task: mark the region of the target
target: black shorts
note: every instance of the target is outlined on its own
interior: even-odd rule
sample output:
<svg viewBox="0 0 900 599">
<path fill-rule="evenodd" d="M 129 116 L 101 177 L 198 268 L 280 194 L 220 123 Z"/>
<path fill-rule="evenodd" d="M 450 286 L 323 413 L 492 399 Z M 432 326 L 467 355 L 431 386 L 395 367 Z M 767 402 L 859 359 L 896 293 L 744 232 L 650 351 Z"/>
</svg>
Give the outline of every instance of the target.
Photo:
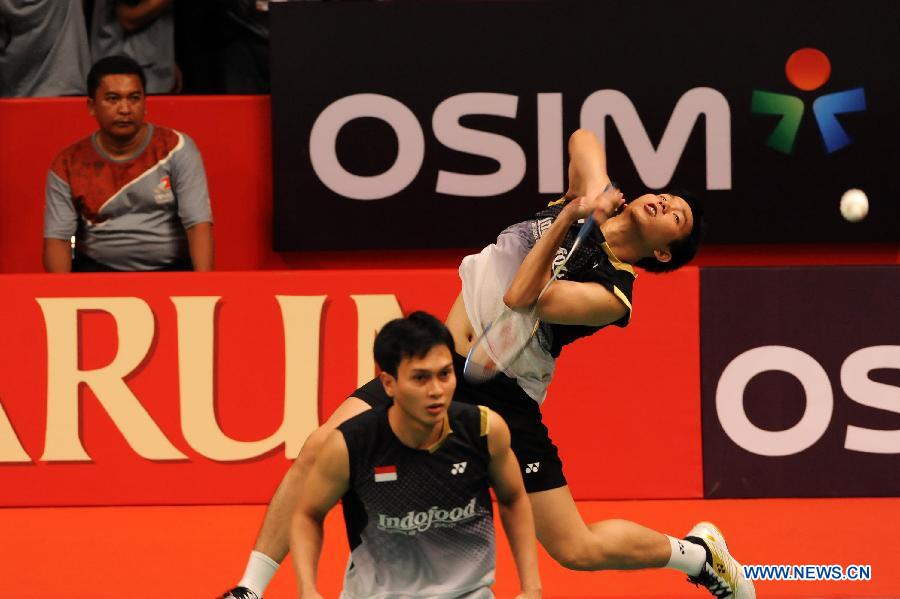
<svg viewBox="0 0 900 599">
<path fill-rule="evenodd" d="M 473 385 L 467 382 L 463 375 L 464 357 L 454 354 L 454 365 L 457 381 L 457 386 L 453 399 L 465 403 L 485 406 L 496 412 L 506 421 L 511 433 L 511 447 L 520 464 L 526 489 L 529 493 L 558 488 L 566 485 L 558 450 L 549 435 L 549 431 L 542 421 L 540 406 L 520 388 L 514 380 L 501 374 L 480 385 Z M 385 393 L 380 381 L 377 377 L 350 395 L 360 399 L 374 407 L 388 404 L 392 401 Z"/>
</svg>

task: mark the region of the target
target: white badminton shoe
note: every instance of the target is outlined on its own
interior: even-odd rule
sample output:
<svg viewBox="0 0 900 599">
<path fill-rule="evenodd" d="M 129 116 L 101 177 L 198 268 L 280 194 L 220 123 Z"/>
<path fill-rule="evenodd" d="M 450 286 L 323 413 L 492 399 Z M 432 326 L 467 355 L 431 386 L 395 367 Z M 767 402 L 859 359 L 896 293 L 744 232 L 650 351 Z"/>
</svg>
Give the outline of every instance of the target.
<svg viewBox="0 0 900 599">
<path fill-rule="evenodd" d="M 718 599 L 755 599 L 756 595 L 753 583 L 744 576 L 742 567 L 730 554 L 721 531 L 716 526 L 709 522 L 700 522 L 691 529 L 685 539 L 689 541 L 700 542 L 707 550 L 707 560 L 698 576 L 689 576 L 688 580 L 696 585 L 701 585 L 707 588 L 712 595 Z"/>
</svg>

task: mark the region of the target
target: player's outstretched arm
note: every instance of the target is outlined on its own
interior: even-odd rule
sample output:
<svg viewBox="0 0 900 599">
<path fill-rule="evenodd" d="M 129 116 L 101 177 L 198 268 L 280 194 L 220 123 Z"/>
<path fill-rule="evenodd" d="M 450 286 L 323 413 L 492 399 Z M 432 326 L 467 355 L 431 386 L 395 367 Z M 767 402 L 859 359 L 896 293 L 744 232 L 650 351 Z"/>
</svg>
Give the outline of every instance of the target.
<svg viewBox="0 0 900 599">
<path fill-rule="evenodd" d="M 345 440 L 339 431 L 334 430 L 327 437 L 309 474 L 304 489 L 292 518 L 290 538 L 290 547 L 301 597 L 305 599 L 322 599 L 316 588 L 317 569 L 323 541 L 323 522 L 327 513 L 347 491 L 349 483 L 349 456 Z"/>
<path fill-rule="evenodd" d="M 556 253 L 568 230 L 577 220 L 592 216 L 598 226 L 611 217 L 624 201 L 621 194 L 616 190 L 607 188 L 610 182 L 606 169 L 605 152 L 596 135 L 586 129 L 578 129 L 570 136 L 568 144 L 570 159 L 568 172 L 569 186 L 565 197 L 571 201 L 563 210 L 526 256 L 504 296 L 504 303 L 509 307 L 515 309 L 527 308 L 533 305 L 550 276 L 550 269 Z"/>
<path fill-rule="evenodd" d="M 519 578 L 522 591 L 516 599 L 539 599 L 541 595 L 541 585 L 538 568 L 535 529 L 531 507 L 524 485 L 518 463 L 510 448 L 510 435 L 508 427 L 501 417 L 493 412 L 489 412 L 489 420 L 488 444 L 491 457 L 489 473 L 498 503 L 501 520 L 511 547 Z"/>
<path fill-rule="evenodd" d="M 567 199 L 583 196 L 594 197 L 602 193 L 610 181 L 607 171 L 606 158 L 605 152 L 599 140 L 593 132 L 583 129 L 578 129 L 570 137 L 568 143 L 569 158 L 568 179 L 569 185 L 566 194 Z"/>
</svg>

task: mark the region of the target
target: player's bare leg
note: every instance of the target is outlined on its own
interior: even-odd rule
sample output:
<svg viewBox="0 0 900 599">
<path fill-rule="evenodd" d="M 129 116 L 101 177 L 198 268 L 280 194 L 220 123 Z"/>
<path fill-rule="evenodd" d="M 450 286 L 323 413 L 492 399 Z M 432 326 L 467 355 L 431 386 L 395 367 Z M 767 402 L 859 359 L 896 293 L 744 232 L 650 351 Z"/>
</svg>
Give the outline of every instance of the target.
<svg viewBox="0 0 900 599">
<path fill-rule="evenodd" d="M 267 508 L 266 513 L 244 573 L 237 587 L 224 596 L 229 597 L 254 599 L 261 597 L 266 587 L 288 552 L 290 521 L 310 468 L 322 443 L 330 432 L 340 424 L 350 418 L 369 409 L 369 405 L 360 399 L 351 397 L 344 401 L 332 414 L 330 418 L 308 437 L 299 454 L 277 488 Z"/>
<path fill-rule="evenodd" d="M 665 567 L 672 553 L 667 536 L 627 520 L 605 520 L 589 525 L 584 522 L 568 487 L 563 487 L 529 494 L 536 524 L 536 531 L 539 541 L 552 557 L 563 566 L 575 570 L 635 569 Z M 702 560 L 698 558 L 695 575 L 700 569 Z M 705 552 L 701 550 L 698 555 L 705 559 Z"/>
<path fill-rule="evenodd" d="M 730 555 L 719 530 L 709 523 L 700 523 L 692 529 L 686 539 L 678 539 L 658 532 L 631 521 L 614 519 L 587 524 L 583 521 L 568 486 L 529 494 L 535 519 L 537 536 L 541 544 L 556 561 L 568 569 L 589 571 L 612 569 L 621 570 L 668 567 L 688 574 L 691 582 L 705 586 L 716 597 L 739 599 L 755 599 L 753 584 L 744 578 L 739 565 Z"/>
</svg>

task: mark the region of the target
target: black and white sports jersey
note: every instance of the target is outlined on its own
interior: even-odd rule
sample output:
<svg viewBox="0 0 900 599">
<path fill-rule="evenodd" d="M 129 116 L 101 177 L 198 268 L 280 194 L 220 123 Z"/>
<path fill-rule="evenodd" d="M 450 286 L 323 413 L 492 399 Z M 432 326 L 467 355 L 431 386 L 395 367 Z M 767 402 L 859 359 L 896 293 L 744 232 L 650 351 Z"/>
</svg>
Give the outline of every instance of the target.
<svg viewBox="0 0 900 599">
<path fill-rule="evenodd" d="M 632 308 L 631 300 L 634 281 L 637 275 L 632 266 L 617 259 L 603 237 L 599 227 L 594 227 L 580 248 L 566 264 L 564 273 L 561 273 L 560 278 L 578 282 L 594 282 L 601 285 L 616 296 L 627 308 L 626 314 L 610 324 L 621 327 L 627 326 L 630 320 Z M 562 347 L 582 337 L 589 336 L 605 326 L 566 325 L 546 323 L 541 322 L 538 334 L 541 343 L 553 357 L 559 357 Z M 532 238 L 535 243 L 558 216 L 567 202 L 559 201 L 552 203 L 545 209 L 537 213 L 530 223 Z M 576 223 L 569 229 L 553 263 L 554 267 L 566 257 L 582 225 Z"/>
<path fill-rule="evenodd" d="M 412 449 L 401 443 L 388 423 L 388 405 L 362 413 L 338 426 L 348 447 L 350 471 L 349 491 L 343 496 L 343 507 L 351 553 L 345 577 L 342 597 L 357 599 L 405 597 L 427 597 L 479 599 L 493 597 L 489 586 L 494 582 L 495 560 L 495 540 L 488 473 L 490 458 L 487 444 L 488 410 L 480 406 L 452 403 L 449 407 L 442 438 L 429 449 Z"/>
<path fill-rule="evenodd" d="M 462 284 L 462 296 L 467 316 L 476 334 L 480 335 L 505 309 L 503 298 L 524 259 L 544 233 L 548 230 L 563 208 L 564 202 L 553 203 L 530 219 L 510 226 L 500 233 L 495 243 L 488 245 L 477 254 L 466 256 L 458 269 Z M 582 337 L 590 335 L 603 327 L 542 323 L 534 336 L 515 360 L 504 369 L 504 374 L 515 379 L 521 388 L 535 401 L 542 404 L 555 367 L 555 361 L 564 346 Z M 617 259 L 603 237 L 599 228 L 595 228 L 565 266 L 558 278 L 581 282 L 591 282 L 600 284 L 621 301 L 628 311 L 624 316 L 611 324 L 624 327 L 628 324 L 631 313 L 631 294 L 636 273 L 630 265 Z M 581 225 L 575 222 L 569 229 L 552 263 L 554 267 L 566 258 Z"/>
</svg>

